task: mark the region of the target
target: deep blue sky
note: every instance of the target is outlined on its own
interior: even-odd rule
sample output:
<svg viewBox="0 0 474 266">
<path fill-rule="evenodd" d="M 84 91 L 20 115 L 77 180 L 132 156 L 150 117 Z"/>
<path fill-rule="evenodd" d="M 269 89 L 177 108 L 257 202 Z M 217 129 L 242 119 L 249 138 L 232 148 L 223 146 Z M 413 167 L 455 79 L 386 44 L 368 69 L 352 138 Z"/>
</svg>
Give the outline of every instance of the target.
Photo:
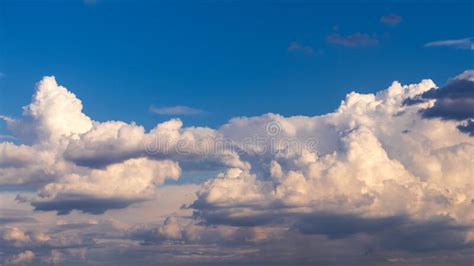
<svg viewBox="0 0 474 266">
<path fill-rule="evenodd" d="M 221 1 L 146 1 L 139 2 L 98 0 L 94 3 L 85 3 L 81 0 L 64 3 L 57 1 L 2 1 L 0 3 L 0 72 L 4 74 L 0 81 L 0 115 L 20 116 L 22 105 L 29 103 L 35 83 L 44 75 L 55 75 L 59 83 L 71 90 L 83 101 L 86 113 L 96 120 L 112 120 L 135 121 L 149 128 L 168 117 L 150 113 L 148 109 L 152 105 L 159 107 L 181 105 L 202 109 L 210 113 L 202 116 L 182 117 L 187 125 L 207 125 L 215 127 L 236 116 L 249 116 L 272 112 L 287 115 L 316 115 L 331 111 L 337 107 L 345 94 L 353 90 L 360 92 L 374 92 L 387 87 L 393 79 L 406 83 L 430 77 L 440 85 L 451 77 L 473 66 L 473 50 L 448 47 L 423 47 L 427 42 L 473 37 L 472 1 L 340 1 L 336 3 L 328 1 Z M 354 47 L 343 46 L 327 42 L 326 37 L 332 34 L 349 35 L 360 32 L 378 40 L 378 44 Z M 380 22 L 380 16 L 398 14 L 403 20 L 397 25 L 388 25 Z M 291 42 L 313 49 L 312 55 L 300 50 L 288 51 Z"/>
</svg>

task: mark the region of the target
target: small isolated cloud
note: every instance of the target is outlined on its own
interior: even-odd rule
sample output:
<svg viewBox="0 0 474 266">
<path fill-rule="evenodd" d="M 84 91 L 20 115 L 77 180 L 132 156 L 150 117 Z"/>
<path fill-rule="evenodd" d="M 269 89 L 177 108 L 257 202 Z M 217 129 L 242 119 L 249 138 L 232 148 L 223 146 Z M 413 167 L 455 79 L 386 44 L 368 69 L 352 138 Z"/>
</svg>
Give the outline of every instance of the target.
<svg viewBox="0 0 474 266">
<path fill-rule="evenodd" d="M 326 42 L 333 44 L 349 47 L 372 46 L 377 45 L 379 41 L 378 40 L 375 36 L 372 36 L 366 33 L 356 33 L 349 35 L 344 36 L 338 33 L 334 33 L 326 37 Z"/>
<path fill-rule="evenodd" d="M 206 111 L 199 109 L 186 106 L 181 106 L 161 107 L 157 107 L 151 106 L 149 110 L 153 113 L 161 115 L 173 115 L 190 116 L 203 115 L 207 113 Z"/>
<path fill-rule="evenodd" d="M 425 47 L 449 47 L 453 48 L 460 49 L 474 50 L 474 43 L 471 38 L 466 38 L 462 39 L 442 40 L 430 42 L 425 44 Z"/>
<path fill-rule="evenodd" d="M 380 18 L 380 22 L 389 25 L 394 26 L 400 24 L 402 20 L 402 17 L 398 15 L 394 14 L 390 14 L 388 15 L 383 16 Z"/>
<path fill-rule="evenodd" d="M 287 50 L 290 52 L 302 52 L 309 55 L 313 54 L 314 52 L 313 48 L 309 46 L 301 44 L 295 41 L 294 41 L 290 43 Z"/>
</svg>

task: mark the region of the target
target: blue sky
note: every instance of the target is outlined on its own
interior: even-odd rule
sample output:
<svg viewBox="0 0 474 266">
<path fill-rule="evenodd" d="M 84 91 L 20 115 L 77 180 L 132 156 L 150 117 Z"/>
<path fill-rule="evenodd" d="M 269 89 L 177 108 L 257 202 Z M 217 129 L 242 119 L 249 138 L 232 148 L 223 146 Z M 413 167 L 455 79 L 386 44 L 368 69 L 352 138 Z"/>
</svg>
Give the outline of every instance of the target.
<svg viewBox="0 0 474 266">
<path fill-rule="evenodd" d="M 206 115 L 184 116 L 184 122 L 200 125 L 218 126 L 232 117 L 257 115 L 270 112 L 286 115 L 315 115 L 325 113 L 336 108 L 346 93 L 355 90 L 362 92 L 373 92 L 385 87 L 392 81 L 416 82 L 423 78 L 431 78 L 441 85 L 450 77 L 472 66 L 472 52 L 468 49 L 455 49 L 444 47 L 423 47 L 427 42 L 472 37 L 472 2 L 442 1 L 415 3 L 411 1 L 386 1 L 382 4 L 375 1 L 296 1 L 179 1 L 175 4 L 170 1 L 113 1 L 99 0 L 94 3 L 78 1 L 45 1 L 2 1 L 1 16 L 0 70 L 3 74 L 0 84 L 0 113 L 15 116 L 21 111 L 17 108 L 28 103 L 35 83 L 44 75 L 55 75 L 59 82 L 77 94 L 85 103 L 85 111 L 97 119 L 135 121 L 148 127 L 169 118 L 148 112 L 150 107 L 186 106 L 207 111 Z M 365 34 L 377 40 L 378 44 L 350 47 L 327 42 L 326 37 L 333 34 L 348 36 L 357 33 Z M 395 14 L 401 17 L 401 22 L 395 26 L 381 23 L 381 16 Z M 293 41 L 313 52 L 288 49 Z"/>
</svg>

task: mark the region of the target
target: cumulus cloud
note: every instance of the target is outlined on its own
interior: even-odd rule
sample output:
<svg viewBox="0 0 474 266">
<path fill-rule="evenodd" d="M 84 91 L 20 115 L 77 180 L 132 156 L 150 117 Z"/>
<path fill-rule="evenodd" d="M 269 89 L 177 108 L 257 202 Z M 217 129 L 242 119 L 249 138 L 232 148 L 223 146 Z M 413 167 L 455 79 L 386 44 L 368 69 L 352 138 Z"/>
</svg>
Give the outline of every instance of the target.
<svg viewBox="0 0 474 266">
<path fill-rule="evenodd" d="M 371 233 L 393 227 L 406 228 L 405 224 L 424 224 L 439 216 L 448 216 L 454 225 L 460 224 L 456 245 L 467 247 L 473 243 L 464 241 L 472 228 L 468 226 L 474 218 L 472 169 L 473 139 L 457 131 L 457 121 L 425 120 L 419 111 L 430 106 L 430 102 L 408 106 L 403 103 L 411 97 L 429 92 L 435 85 L 431 80 L 424 80 L 419 84 L 403 86 L 396 81 L 386 90 L 373 94 L 350 93 L 335 112 L 320 117 L 291 117 L 287 118 L 271 115 L 261 117 L 236 119 L 220 129 L 235 135 L 250 134 L 270 121 L 281 120 L 279 137 L 289 137 L 302 140 L 312 135 L 320 139 L 317 151 L 305 150 L 298 153 L 288 152 L 283 149 L 275 153 L 256 153 L 252 146 L 243 157 L 253 165 L 264 165 L 261 175 L 236 169 L 231 169 L 206 183 L 198 193 L 198 198 L 191 206 L 195 211 L 195 217 L 203 219 L 209 224 L 221 224 L 237 226 L 252 226 L 279 223 L 291 217 L 299 224 L 299 228 L 314 225 L 314 221 L 300 218 L 309 215 L 318 219 L 337 221 L 339 217 L 345 218 L 343 224 L 355 224 L 353 229 L 335 227 L 334 232 L 322 224 L 320 234 L 331 235 L 349 230 L 354 233 Z M 420 245 L 412 249 L 424 249 Z"/>
<path fill-rule="evenodd" d="M 165 178 L 177 179 L 182 171 L 176 162 L 168 161 L 155 161 L 144 158 L 131 159 L 119 164 L 114 164 L 109 166 L 105 169 L 95 169 L 91 171 L 86 175 L 72 174 L 65 176 L 57 182 L 50 183 L 40 190 L 38 196 L 32 199 L 31 203 L 35 208 L 35 210 L 57 210 L 58 214 L 67 214 L 74 209 L 95 214 L 99 214 L 104 212 L 109 209 L 124 208 L 133 203 L 146 200 L 151 198 L 155 191 L 155 185 L 164 183 Z"/>
<path fill-rule="evenodd" d="M 91 119 L 82 113 L 82 102 L 72 93 L 62 86 L 58 85 L 54 77 L 44 77 L 36 86 L 36 91 L 33 97 L 32 103 L 23 109 L 24 120 L 5 119 L 8 128 L 18 136 L 22 137 L 21 140 L 32 143 L 37 142 L 51 145 L 59 143 L 62 139 L 86 132 L 92 128 L 92 123 Z"/>
<path fill-rule="evenodd" d="M 19 139 L 18 143 L 5 141 L 0 143 L 0 184 L 24 186 L 35 189 L 30 195 L 17 197 L 18 201 L 30 203 L 36 211 L 54 211 L 67 217 L 77 217 L 73 210 L 105 217 L 107 210 L 118 211 L 136 203 L 151 200 L 167 180 L 177 180 L 183 172 L 213 171 L 218 173 L 201 184 L 195 196 L 179 211 L 188 212 L 187 216 L 171 215 L 158 225 L 133 226 L 117 222 L 98 221 L 55 224 L 48 232 L 36 232 L 15 226 L 2 230 L 0 244 L 10 256 L 18 255 L 18 247 L 33 252 L 42 262 L 55 263 L 68 260 L 71 254 L 85 247 L 111 247 L 120 249 L 125 254 L 156 245 L 173 255 L 160 253 L 161 258 L 180 254 L 191 261 L 204 259 L 202 254 L 187 253 L 194 244 L 204 249 L 208 259 L 240 252 L 239 258 L 261 255 L 270 244 L 273 251 L 290 250 L 300 259 L 313 253 L 302 254 L 283 243 L 286 238 L 299 243 L 317 243 L 317 250 L 332 250 L 336 247 L 352 254 L 369 253 L 375 247 L 385 252 L 435 252 L 451 250 L 462 252 L 473 247 L 474 195 L 473 171 L 474 139 L 468 133 L 472 127 L 472 116 L 469 102 L 472 88 L 472 71 L 466 71 L 439 88 L 429 79 L 416 84 L 406 85 L 394 82 L 386 89 L 373 94 L 349 93 L 334 112 L 319 116 L 300 116 L 286 117 L 276 114 L 234 118 L 219 128 L 185 127 L 179 119 L 173 119 L 159 124 L 147 132 L 141 125 L 116 121 L 95 121 L 82 112 L 82 103 L 73 93 L 58 85 L 53 77 L 46 77 L 39 83 L 31 104 L 25 107 L 22 118 L 3 118 L 14 136 Z M 221 243 L 222 249 L 216 249 L 214 243 Z M 445 103 L 454 101 L 456 106 Z"/>
<path fill-rule="evenodd" d="M 420 112 L 424 118 L 432 119 L 437 118 L 445 120 L 450 120 L 463 121 L 457 126 L 460 131 L 474 136 L 474 129 L 473 125 L 474 117 L 474 70 L 466 70 L 466 71 L 452 79 L 450 79 L 446 85 L 440 88 L 434 88 L 421 94 L 408 99 L 405 101 L 405 105 L 428 104 L 426 108 L 420 110 Z"/>
<path fill-rule="evenodd" d="M 32 251 L 28 250 L 26 250 L 10 258 L 8 262 L 14 265 L 21 265 L 32 262 L 35 256 L 35 255 Z"/>
<path fill-rule="evenodd" d="M 392 14 L 388 14 L 390 15 L 385 15 L 380 18 L 380 22 L 389 25 L 394 26 L 400 24 L 402 20 L 402 18 L 400 15 Z"/>
<path fill-rule="evenodd" d="M 96 243 L 88 234 L 86 228 L 61 227 L 54 224 L 45 224 L 41 226 L 36 225 L 35 229 L 28 229 L 17 227 L 0 228 L 0 232 L 3 236 L 0 240 L 0 248 L 2 251 L 0 254 L 0 263 L 7 265 L 18 264 L 22 265 L 38 261 L 38 263 L 49 265 L 55 265 L 60 263 L 67 258 L 77 262 L 78 259 L 83 260 L 86 249 L 95 247 Z M 108 222 L 95 223 L 96 231 L 95 236 L 100 235 L 99 231 L 106 231 L 111 232 L 112 228 Z M 41 231 L 37 227 L 41 227 L 49 232 Z M 20 254 L 18 250 L 23 250 Z"/>
<path fill-rule="evenodd" d="M 425 44 L 425 47 L 448 47 L 460 49 L 474 50 L 474 43 L 472 42 L 472 38 L 466 38 L 462 39 L 442 40 L 430 42 Z"/>
<path fill-rule="evenodd" d="M 349 35 L 342 35 L 338 33 L 334 33 L 326 37 L 326 42 L 332 44 L 350 47 L 373 46 L 378 44 L 379 43 L 378 39 L 374 36 L 372 36 L 367 33 L 356 33 Z"/>
<path fill-rule="evenodd" d="M 37 197 L 19 198 L 30 202 L 36 210 L 50 211 L 55 210 L 60 214 L 66 214 L 74 210 L 97 214 L 102 213 L 109 209 L 125 208 L 131 204 L 151 199 L 154 193 L 155 187 L 164 183 L 165 178 L 177 179 L 181 173 L 180 163 L 186 169 L 206 168 L 205 170 L 217 169 L 228 166 L 245 168 L 249 166 L 240 160 L 238 154 L 229 150 L 210 151 L 197 151 L 197 145 L 208 146 L 197 142 L 202 140 L 215 141 L 218 133 L 209 128 L 184 128 L 181 120 L 175 119 L 159 124 L 147 133 L 142 126 L 117 121 L 95 122 L 82 112 L 82 102 L 71 92 L 62 86 L 58 85 L 54 77 L 45 77 L 38 83 L 31 103 L 24 108 L 23 117 L 17 119 L 2 117 L 11 131 L 21 144 L 6 142 L 0 142 L 0 185 L 24 185 L 36 187 L 39 191 Z"/>
<path fill-rule="evenodd" d="M 207 113 L 206 111 L 199 109 L 186 106 L 182 106 L 178 105 L 180 106 L 162 107 L 156 107 L 152 106 L 149 108 L 150 112 L 161 115 L 184 116 L 190 116 L 203 115 Z"/>
<path fill-rule="evenodd" d="M 3 239 L 7 241 L 15 242 L 17 243 L 28 242 L 30 241 L 30 237 L 24 232 L 18 228 L 16 227 L 12 227 L 14 228 L 8 228 L 3 234 Z"/>
<path fill-rule="evenodd" d="M 450 80 L 447 85 L 439 89 L 435 88 L 422 94 L 420 98 L 425 99 L 435 99 L 434 105 L 422 111 L 424 117 L 429 118 L 439 117 L 443 119 L 466 120 L 464 119 L 474 118 L 474 70 L 469 70 Z"/>
</svg>

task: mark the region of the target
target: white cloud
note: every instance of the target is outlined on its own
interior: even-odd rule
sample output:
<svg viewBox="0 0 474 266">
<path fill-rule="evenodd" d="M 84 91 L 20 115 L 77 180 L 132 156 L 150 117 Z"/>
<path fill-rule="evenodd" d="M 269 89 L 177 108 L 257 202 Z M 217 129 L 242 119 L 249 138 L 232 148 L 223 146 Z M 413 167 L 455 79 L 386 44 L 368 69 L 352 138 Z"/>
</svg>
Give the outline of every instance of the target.
<svg viewBox="0 0 474 266">
<path fill-rule="evenodd" d="M 463 49 L 474 50 L 474 43 L 472 42 L 472 38 L 463 38 L 465 39 L 460 39 L 442 40 L 430 42 L 425 44 L 425 47 L 450 47 L 454 48 Z"/>
<path fill-rule="evenodd" d="M 25 107 L 23 117 L 19 119 L 3 118 L 20 143 L 0 142 L 0 184 L 23 186 L 35 189 L 30 195 L 17 198 L 29 201 L 36 210 L 53 211 L 73 217 L 90 217 L 71 211 L 76 210 L 97 215 L 120 218 L 120 212 L 138 215 L 161 202 L 152 201 L 156 193 L 164 193 L 161 187 L 166 179 L 177 180 L 183 171 L 202 170 L 220 172 L 197 189 L 194 185 L 179 193 L 194 193 L 185 200 L 173 198 L 188 207 L 175 213 L 160 225 L 146 225 L 143 231 L 120 221 L 68 222 L 54 225 L 54 230 L 42 233 L 13 226 L 7 231 L 2 231 L 2 243 L 10 255 L 19 246 L 41 255 L 44 261 L 68 260 L 69 253 L 49 253 L 58 248 L 78 249 L 96 245 L 137 248 L 136 240 L 155 243 L 191 244 L 231 243 L 240 247 L 265 240 L 274 233 L 276 238 L 290 235 L 296 239 L 302 235 L 325 235 L 331 238 L 355 238 L 362 243 L 381 243 L 382 248 L 412 250 L 462 249 L 473 245 L 474 198 L 473 167 L 474 139 L 457 128 L 463 121 L 424 118 L 421 111 L 435 106 L 435 98 L 411 105 L 406 102 L 430 91 L 444 92 L 445 87 L 439 88 L 430 80 L 423 80 L 419 84 L 403 85 L 395 81 L 390 87 L 375 94 L 350 93 L 335 112 L 313 117 L 301 116 L 286 117 L 276 114 L 235 118 L 218 128 L 184 127 L 180 120 L 174 119 L 159 124 L 149 131 L 137 124 L 118 121 L 96 122 L 82 112 L 82 103 L 75 95 L 56 83 L 53 77 L 46 77 L 39 83 L 31 104 Z M 397 233 L 404 236 L 415 235 L 420 238 L 410 243 L 395 237 Z M 336 241 L 315 237 L 328 245 L 341 245 Z M 142 201 L 150 201 L 133 209 L 119 210 Z M 471 72 L 466 72 L 455 79 L 471 80 Z M 232 149 L 221 149 L 222 140 L 230 141 Z M 292 149 L 288 143 L 311 144 Z M 150 210 L 146 219 L 149 224 L 154 214 Z M 48 254 L 37 246 L 48 246 Z M 432 235 L 420 228 L 432 228 Z"/>
<path fill-rule="evenodd" d="M 272 115 L 250 118 L 235 119 L 220 129 L 234 139 L 254 134 L 258 129 L 262 130 L 269 121 L 280 121 L 281 129 L 279 136 L 303 140 L 312 135 L 320 141 L 317 151 L 306 150 L 301 153 L 288 153 L 283 150 L 278 153 L 256 153 L 252 146 L 242 157 L 251 163 L 253 171 L 262 166 L 260 177 L 249 171 L 231 171 L 207 182 L 200 191 L 198 199 L 193 205 L 201 217 L 212 223 L 226 223 L 241 224 L 247 221 L 262 222 L 267 218 L 282 215 L 317 213 L 328 213 L 349 214 L 369 218 L 399 216 L 407 216 L 411 219 L 423 220 L 442 215 L 451 217 L 461 224 L 470 224 L 474 220 L 472 165 L 472 157 L 474 153 L 474 139 L 456 129 L 458 122 L 422 119 L 418 111 L 432 103 L 408 107 L 402 103 L 408 98 L 427 91 L 435 86 L 429 79 L 418 84 L 403 86 L 396 82 L 387 89 L 376 94 L 363 94 L 351 93 L 334 113 L 316 117 L 283 117 Z"/>
<path fill-rule="evenodd" d="M 102 213 L 108 209 L 121 208 L 126 207 L 132 203 L 150 199 L 153 195 L 155 191 L 155 185 L 160 185 L 164 183 L 165 178 L 177 179 L 181 175 L 181 170 L 176 162 L 168 161 L 156 161 L 143 158 L 131 159 L 122 163 L 110 165 L 105 169 L 94 169 L 85 175 L 75 174 L 70 174 L 63 177 L 57 182 L 50 183 L 40 190 L 38 197 L 32 199 L 32 205 L 38 210 L 56 210 L 61 214 L 66 214 L 75 209 L 92 213 Z"/>
</svg>

